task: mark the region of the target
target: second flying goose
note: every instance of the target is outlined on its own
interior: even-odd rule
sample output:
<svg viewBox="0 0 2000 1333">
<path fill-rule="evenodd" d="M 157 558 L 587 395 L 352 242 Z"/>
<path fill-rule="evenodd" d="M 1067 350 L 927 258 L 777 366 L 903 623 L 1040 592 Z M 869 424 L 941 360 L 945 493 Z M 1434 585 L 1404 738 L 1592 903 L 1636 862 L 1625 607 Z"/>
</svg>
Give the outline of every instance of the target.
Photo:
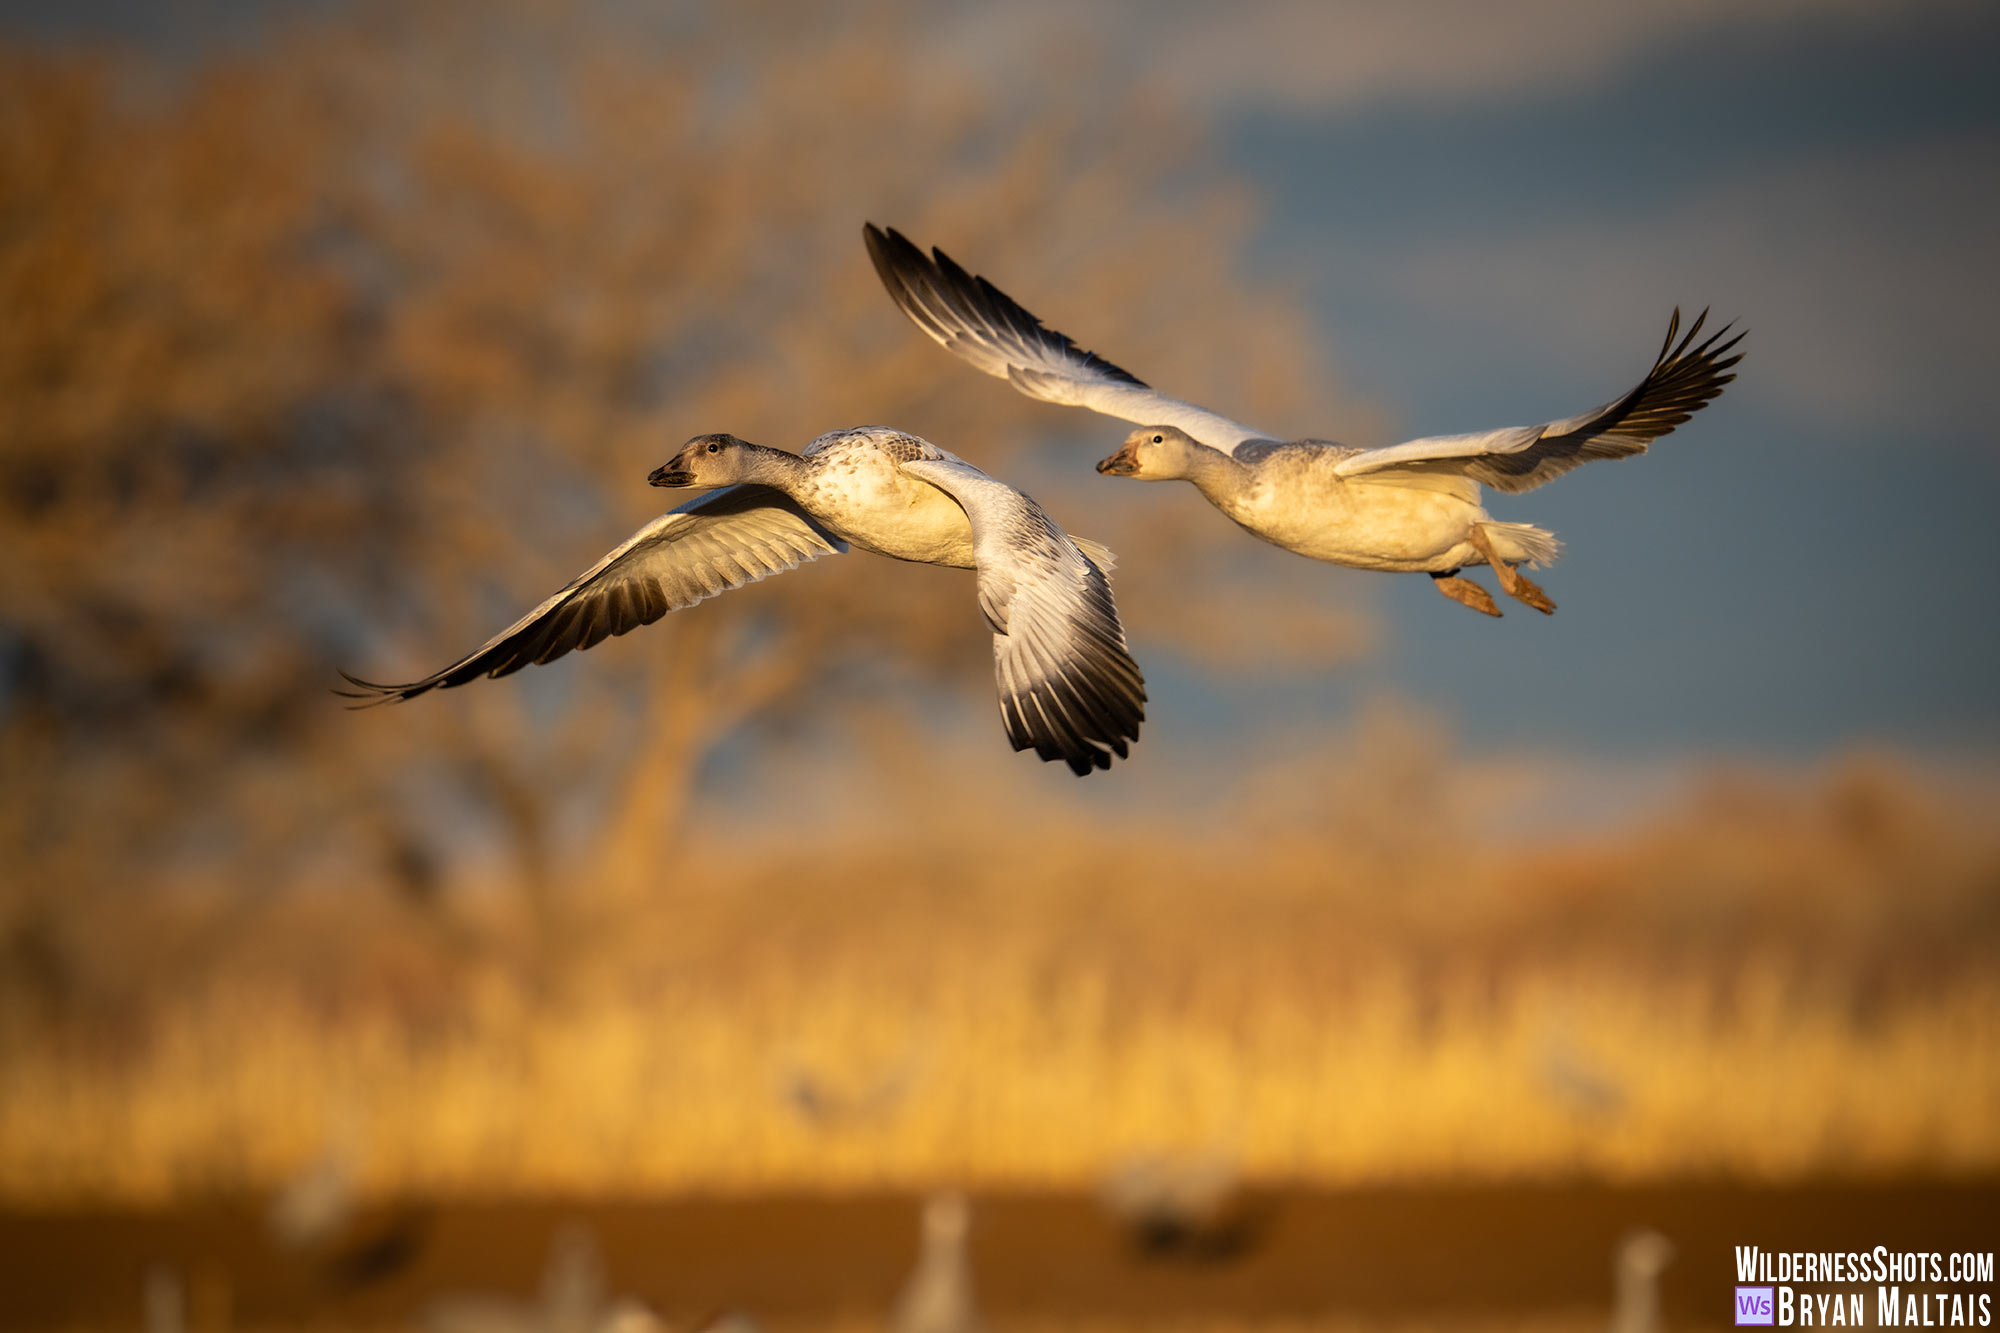
<svg viewBox="0 0 2000 1333">
<path fill-rule="evenodd" d="M 1189 480 L 1226 516 L 1264 540 L 1315 559 L 1364 569 L 1427 572 L 1447 596 L 1487 615 L 1501 614 L 1485 587 L 1457 576 L 1465 565 L 1490 564 L 1507 594 L 1547 614 L 1556 607 L 1518 568 L 1553 562 L 1562 544 L 1544 528 L 1491 519 L 1479 501 L 1481 484 L 1509 494 L 1528 491 L 1593 459 L 1630 457 L 1678 426 L 1722 391 L 1740 357 L 1727 327 L 1696 344 L 1705 314 L 1681 337 L 1678 309 L 1653 367 L 1639 385 L 1603 406 L 1564 420 L 1359 449 L 1313 438 L 1287 442 L 1160 392 L 1041 322 L 986 279 L 970 274 L 938 249 L 927 256 L 900 233 L 866 225 L 864 236 L 879 276 L 898 306 L 926 334 L 984 372 L 1008 380 L 1027 397 L 1078 406 L 1141 425 L 1097 471 L 1142 480 Z"/>
</svg>

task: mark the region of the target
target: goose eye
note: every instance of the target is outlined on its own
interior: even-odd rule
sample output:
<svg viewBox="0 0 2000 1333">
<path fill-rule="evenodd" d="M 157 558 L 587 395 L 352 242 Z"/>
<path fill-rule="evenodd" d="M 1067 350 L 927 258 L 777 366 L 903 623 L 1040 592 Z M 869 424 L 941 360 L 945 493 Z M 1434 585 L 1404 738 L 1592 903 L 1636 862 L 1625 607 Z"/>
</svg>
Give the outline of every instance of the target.
<svg viewBox="0 0 2000 1333">
<path fill-rule="evenodd" d="M 711 442 L 707 447 L 707 452 L 711 454 L 718 453 L 720 447 L 718 442 Z"/>
<path fill-rule="evenodd" d="M 1161 444 L 1165 441 L 1163 435 L 1159 434 L 1156 434 L 1151 437 L 1151 442 L 1155 444 Z"/>
</svg>

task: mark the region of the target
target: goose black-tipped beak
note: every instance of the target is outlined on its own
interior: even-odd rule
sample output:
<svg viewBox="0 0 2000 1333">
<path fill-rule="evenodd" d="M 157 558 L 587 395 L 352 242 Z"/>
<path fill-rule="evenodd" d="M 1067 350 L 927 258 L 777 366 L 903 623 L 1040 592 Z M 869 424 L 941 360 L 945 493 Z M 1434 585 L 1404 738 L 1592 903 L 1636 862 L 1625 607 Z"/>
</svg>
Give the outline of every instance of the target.
<svg viewBox="0 0 2000 1333">
<path fill-rule="evenodd" d="M 661 487 L 684 487 L 690 485 L 694 479 L 693 473 L 685 470 L 676 470 L 670 462 L 657 468 L 649 474 L 647 479 L 650 485 Z"/>
<path fill-rule="evenodd" d="M 1096 466 L 1096 471 L 1103 475 L 1126 476 L 1134 474 L 1137 470 L 1136 463 L 1128 446 L 1101 461 Z"/>
</svg>

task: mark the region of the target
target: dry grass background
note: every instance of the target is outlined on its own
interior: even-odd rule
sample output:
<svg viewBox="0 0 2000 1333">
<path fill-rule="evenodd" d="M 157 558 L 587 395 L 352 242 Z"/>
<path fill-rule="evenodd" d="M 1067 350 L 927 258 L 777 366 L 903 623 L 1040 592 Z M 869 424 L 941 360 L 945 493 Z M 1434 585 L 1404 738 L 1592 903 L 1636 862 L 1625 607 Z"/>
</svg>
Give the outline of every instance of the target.
<svg viewBox="0 0 2000 1333">
<path fill-rule="evenodd" d="M 529 985 L 506 960 L 535 928 L 503 910 L 440 916 L 384 891 L 277 905 L 247 929 L 227 980 L 149 992 L 142 1022 L 80 1046 L 16 1031 L 0 1074 L 0 1192 L 15 1199 L 159 1199 L 272 1188 L 345 1140 L 370 1195 L 564 1193 L 604 1196 L 968 1183 L 1086 1188 L 1135 1154 L 1223 1158 L 1257 1181 L 1323 1184 L 1436 1180 L 1882 1177 L 1992 1171 L 2000 1157 L 2000 981 L 1992 973 L 2000 839 L 1877 760 L 1824 781 L 1723 781 L 1647 825 L 1552 846 L 1502 842 L 1447 828 L 1349 823 L 1253 837 L 1077 818 L 1055 799 L 1011 809 L 1010 825 L 1035 831 L 965 860 L 991 809 L 969 799 L 903 838 L 854 839 L 830 858 L 811 840 L 746 856 L 736 838 L 694 842 L 644 897 L 568 923 L 573 958 L 562 995 Z M 127 921 L 136 937 L 170 939 L 173 921 Z"/>
</svg>

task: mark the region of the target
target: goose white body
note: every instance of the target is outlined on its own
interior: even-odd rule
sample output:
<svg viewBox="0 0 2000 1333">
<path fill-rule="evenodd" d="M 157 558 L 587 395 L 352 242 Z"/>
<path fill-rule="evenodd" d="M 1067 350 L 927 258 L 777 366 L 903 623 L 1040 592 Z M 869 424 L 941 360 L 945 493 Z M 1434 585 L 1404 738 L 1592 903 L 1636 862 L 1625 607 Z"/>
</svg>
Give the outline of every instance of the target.
<svg viewBox="0 0 2000 1333">
<path fill-rule="evenodd" d="M 855 547 L 899 560 L 967 569 L 976 568 L 972 524 L 964 508 L 945 491 L 905 469 L 904 463 L 922 461 L 962 461 L 942 449 L 908 436 L 878 438 L 851 431 L 822 438 L 800 455 L 811 463 L 787 492 L 804 510 Z"/>
<path fill-rule="evenodd" d="M 1460 478 L 1343 477 L 1337 470 L 1339 461 L 1355 452 L 1313 440 L 1273 447 L 1264 456 L 1218 485 L 1195 484 L 1218 510 L 1259 539 L 1310 558 L 1356 568 L 1397 572 L 1431 572 L 1484 563 L 1487 557 L 1467 539 L 1471 527 L 1490 518 L 1478 499 L 1478 486 Z M 1511 539 L 1502 546 L 1502 557 L 1519 562 L 1532 558 L 1524 545 Z"/>
</svg>

